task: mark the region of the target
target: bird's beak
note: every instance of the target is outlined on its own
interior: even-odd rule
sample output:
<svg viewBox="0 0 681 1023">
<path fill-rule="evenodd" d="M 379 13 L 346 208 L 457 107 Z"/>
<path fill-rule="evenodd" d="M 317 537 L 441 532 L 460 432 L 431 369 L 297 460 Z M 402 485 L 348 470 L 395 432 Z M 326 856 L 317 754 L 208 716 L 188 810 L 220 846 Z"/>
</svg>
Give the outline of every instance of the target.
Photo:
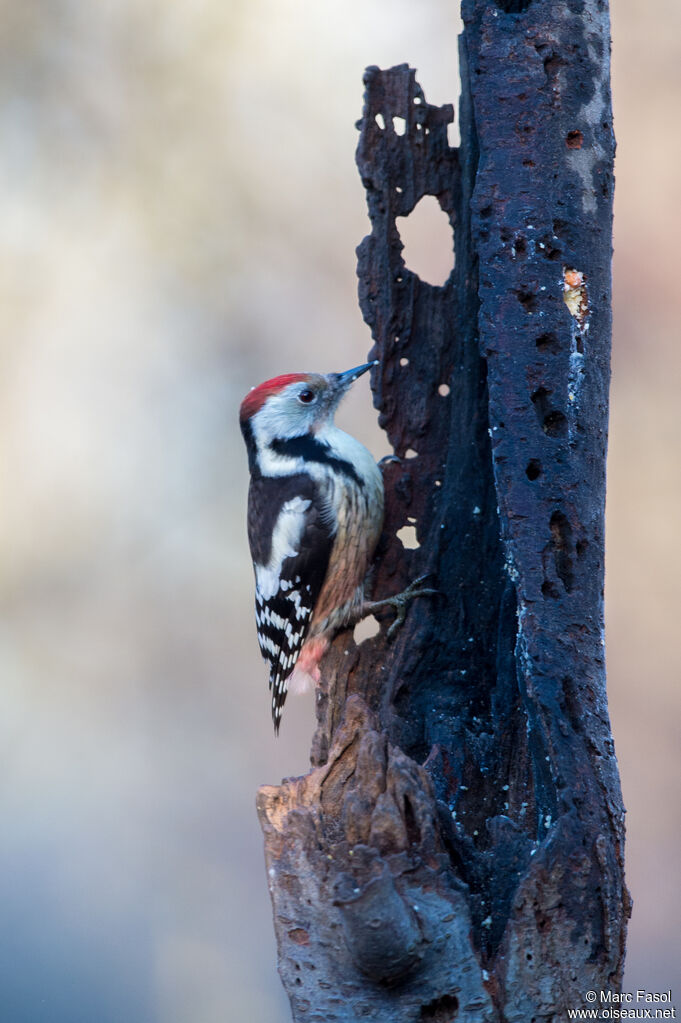
<svg viewBox="0 0 681 1023">
<path fill-rule="evenodd" d="M 373 367 L 379 364 L 377 359 L 373 361 L 359 366 L 339 374 L 329 374 L 329 379 L 334 391 L 340 395 L 344 393 L 355 380 Z"/>
</svg>

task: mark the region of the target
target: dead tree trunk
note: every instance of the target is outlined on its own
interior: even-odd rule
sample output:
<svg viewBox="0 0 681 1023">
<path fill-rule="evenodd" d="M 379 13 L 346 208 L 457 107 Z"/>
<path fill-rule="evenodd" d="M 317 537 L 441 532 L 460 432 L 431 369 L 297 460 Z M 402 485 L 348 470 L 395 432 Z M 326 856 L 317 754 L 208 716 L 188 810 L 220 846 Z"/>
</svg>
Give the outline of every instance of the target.
<svg viewBox="0 0 681 1023">
<path fill-rule="evenodd" d="M 610 103 L 608 10 L 606 0 L 463 0 L 461 148 L 449 148 L 446 135 L 453 108 L 429 106 L 409 67 L 368 70 L 358 158 L 373 228 L 358 250 L 360 303 L 376 343 L 369 356 L 381 359 L 372 384 L 381 422 L 399 459 L 386 464 L 387 517 L 377 565 L 375 595 L 395 593 L 420 573 L 432 572 L 441 596 L 415 602 L 395 642 L 382 633 L 357 647 L 348 632 L 337 639 L 325 665 L 310 775 L 260 790 L 258 805 L 264 833 L 281 973 L 297 1021 L 549 1021 L 582 1004 L 586 991 L 619 988 L 629 901 L 623 881 L 623 812 L 606 704 L 603 640 L 603 527 L 610 332 L 610 279 L 613 140 Z M 405 267 L 394 217 L 408 214 L 424 194 L 435 195 L 454 226 L 456 266 L 444 288 L 427 285 Z M 420 548 L 405 551 L 395 533 L 410 519 L 416 523 Z M 406 131 L 398 135 L 392 118 L 404 118 Z"/>
</svg>

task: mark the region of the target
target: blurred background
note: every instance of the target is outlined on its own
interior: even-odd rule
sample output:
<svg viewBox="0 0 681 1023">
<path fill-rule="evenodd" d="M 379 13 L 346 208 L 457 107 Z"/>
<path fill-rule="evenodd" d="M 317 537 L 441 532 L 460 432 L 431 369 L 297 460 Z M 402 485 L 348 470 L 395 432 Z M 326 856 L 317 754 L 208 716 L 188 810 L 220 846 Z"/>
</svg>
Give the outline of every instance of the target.
<svg viewBox="0 0 681 1023">
<path fill-rule="evenodd" d="M 256 647 L 244 514 L 247 472 L 235 411 L 247 388 L 283 370 L 342 369 L 363 361 L 371 342 L 357 306 L 354 248 L 368 230 L 364 194 L 353 162 L 364 66 L 411 62 L 431 103 L 456 101 L 456 0 L 174 0 L 0 0 L 0 37 L 0 607 L 0 1019 L 12 1023 L 212 1023 L 243 1019 L 282 1023 L 290 1017 L 275 969 L 275 949 L 254 798 L 257 785 L 305 772 L 314 714 L 310 698 L 289 701 L 279 742 L 273 741 L 264 668 Z M 625 988 L 667 989 L 679 983 L 679 712 L 681 703 L 678 402 L 681 361 L 677 267 L 681 13 L 677 0 L 617 0 L 613 5 L 613 78 L 618 145 L 615 253 L 615 330 L 608 510 L 607 614 L 610 704 L 628 814 L 627 876 L 634 900 Z M 363 378 L 340 415 L 379 457 L 385 452 Z M 447 245 L 432 274 L 447 276 Z"/>
</svg>

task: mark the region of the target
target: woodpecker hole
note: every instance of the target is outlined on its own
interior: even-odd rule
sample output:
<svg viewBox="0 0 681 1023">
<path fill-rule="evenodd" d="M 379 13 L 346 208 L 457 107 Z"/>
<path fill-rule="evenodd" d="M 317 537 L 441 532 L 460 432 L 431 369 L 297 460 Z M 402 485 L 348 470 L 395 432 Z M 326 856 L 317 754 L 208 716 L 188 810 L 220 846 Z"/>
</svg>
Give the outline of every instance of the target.
<svg viewBox="0 0 681 1023">
<path fill-rule="evenodd" d="M 438 392 L 440 396 L 448 396 L 450 393 L 450 385 L 442 383 L 438 388 Z"/>
<path fill-rule="evenodd" d="M 528 289 L 520 288 L 515 293 L 518 300 L 527 313 L 534 313 L 537 308 L 537 297 L 535 293 Z"/>
<path fill-rule="evenodd" d="M 385 121 L 383 116 L 380 112 L 375 115 L 375 121 L 378 126 L 381 130 L 385 130 Z"/>
<path fill-rule="evenodd" d="M 434 482 L 435 487 L 441 487 L 442 483 L 442 482 L 440 479 L 436 479 Z"/>
<path fill-rule="evenodd" d="M 456 996 L 452 993 L 438 998 L 427 1004 L 422 1006 L 419 1016 L 419 1023 L 454 1023 L 458 1016 L 459 1002 Z"/>
<path fill-rule="evenodd" d="M 530 481 L 534 481 L 541 475 L 542 469 L 540 461 L 534 457 L 529 462 L 526 468 L 526 476 Z"/>
<path fill-rule="evenodd" d="M 567 133 L 566 142 L 567 147 L 571 149 L 581 149 L 583 144 L 583 136 L 580 130 L 572 130 Z"/>
<path fill-rule="evenodd" d="M 409 359 L 405 357 L 402 357 L 399 362 L 399 363 L 401 367 L 405 367 L 409 365 Z"/>
<path fill-rule="evenodd" d="M 398 116 L 393 116 L 392 120 L 393 126 L 395 133 L 399 136 L 403 136 L 406 131 L 406 122 L 405 118 Z"/>
<path fill-rule="evenodd" d="M 553 240 L 549 235 L 545 235 L 544 237 L 538 244 L 545 258 L 552 261 L 558 260 L 561 256 L 561 249 L 555 245 Z"/>
<path fill-rule="evenodd" d="M 425 283 L 438 287 L 443 286 L 451 274 L 454 265 L 453 234 L 449 219 L 433 195 L 423 196 L 408 216 L 396 218 L 396 223 L 403 246 L 403 255 L 406 265 Z"/>
<path fill-rule="evenodd" d="M 551 437 L 557 437 L 565 433 L 567 429 L 567 420 L 565 415 L 559 410 L 554 410 L 545 417 L 542 427 L 545 433 Z"/>
<path fill-rule="evenodd" d="M 405 459 L 412 459 L 418 457 L 418 452 L 412 448 L 408 448 L 405 453 Z"/>
<path fill-rule="evenodd" d="M 396 535 L 405 549 L 416 549 L 420 547 L 417 537 L 416 528 L 414 524 L 407 524 L 397 531 Z"/>
<path fill-rule="evenodd" d="M 540 351 L 550 351 L 558 349 L 559 345 L 558 337 L 553 332 L 548 332 L 542 334 L 535 339 L 536 348 Z"/>
<path fill-rule="evenodd" d="M 550 396 L 552 392 L 543 386 L 539 386 L 531 395 L 531 400 L 537 413 L 538 417 L 541 423 L 550 411 Z"/>
<path fill-rule="evenodd" d="M 372 638 L 378 634 L 380 630 L 380 624 L 374 615 L 370 615 L 363 619 L 354 627 L 353 634 L 354 641 L 358 645 L 367 640 Z"/>
<path fill-rule="evenodd" d="M 569 233 L 569 223 L 560 219 L 554 219 L 552 226 L 554 235 L 559 238 L 567 238 Z"/>
<path fill-rule="evenodd" d="M 572 529 L 569 521 L 564 513 L 560 511 L 554 511 L 550 519 L 551 545 L 553 552 L 557 575 L 568 593 L 572 591 L 574 583 L 574 575 L 571 552 L 573 548 Z"/>
<path fill-rule="evenodd" d="M 567 420 L 565 415 L 559 410 L 552 408 L 551 401 L 552 391 L 540 385 L 531 395 L 531 399 L 543 430 L 549 437 L 557 437 L 564 433 L 567 427 Z"/>
</svg>

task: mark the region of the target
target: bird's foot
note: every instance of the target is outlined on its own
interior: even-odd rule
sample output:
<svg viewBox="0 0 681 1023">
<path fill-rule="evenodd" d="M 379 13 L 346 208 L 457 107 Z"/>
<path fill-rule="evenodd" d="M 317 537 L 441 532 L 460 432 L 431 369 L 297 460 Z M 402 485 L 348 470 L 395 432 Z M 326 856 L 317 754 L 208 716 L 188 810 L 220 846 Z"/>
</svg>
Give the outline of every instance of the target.
<svg viewBox="0 0 681 1023">
<path fill-rule="evenodd" d="M 362 607 L 362 618 L 388 607 L 393 607 L 396 617 L 388 629 L 387 637 L 391 638 L 403 623 L 405 619 L 408 605 L 414 599 L 419 597 L 436 595 L 441 591 L 421 585 L 432 573 L 427 573 L 417 578 L 404 590 L 399 594 L 376 601 L 365 602 Z"/>
</svg>

